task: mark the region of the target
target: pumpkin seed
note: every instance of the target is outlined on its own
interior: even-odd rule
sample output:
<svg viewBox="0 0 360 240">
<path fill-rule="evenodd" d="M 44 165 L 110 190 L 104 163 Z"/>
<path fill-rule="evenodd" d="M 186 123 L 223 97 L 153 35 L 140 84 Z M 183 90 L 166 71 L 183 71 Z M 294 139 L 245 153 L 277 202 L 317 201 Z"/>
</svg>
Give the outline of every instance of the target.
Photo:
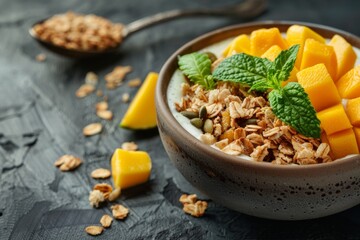
<svg viewBox="0 0 360 240">
<path fill-rule="evenodd" d="M 203 120 L 199 118 L 194 118 L 190 120 L 190 123 L 197 128 L 201 129 L 203 125 Z"/>
<path fill-rule="evenodd" d="M 205 106 L 202 106 L 199 111 L 199 118 L 201 119 L 205 119 L 207 116 L 207 110 Z"/>
<path fill-rule="evenodd" d="M 205 133 L 212 133 L 213 131 L 213 123 L 211 119 L 206 119 L 204 123 L 203 129 Z"/>
<path fill-rule="evenodd" d="M 198 115 L 197 113 L 190 111 L 184 111 L 180 112 L 182 115 L 190 119 L 196 118 Z"/>
</svg>

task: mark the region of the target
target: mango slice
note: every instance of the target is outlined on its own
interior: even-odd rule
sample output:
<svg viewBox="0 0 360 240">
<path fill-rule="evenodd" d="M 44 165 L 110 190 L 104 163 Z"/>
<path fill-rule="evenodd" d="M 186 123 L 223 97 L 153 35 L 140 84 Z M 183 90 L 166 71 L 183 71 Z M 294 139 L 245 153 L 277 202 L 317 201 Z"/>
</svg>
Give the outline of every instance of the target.
<svg viewBox="0 0 360 240">
<path fill-rule="evenodd" d="M 156 127 L 157 123 L 156 120 L 155 97 L 155 90 L 158 77 L 158 73 L 150 72 L 147 76 L 144 82 L 138 91 L 131 103 L 120 124 L 121 127 L 133 129 L 147 129 L 151 128 Z"/>
<path fill-rule="evenodd" d="M 335 85 L 324 64 L 318 64 L 300 71 L 297 73 L 297 77 L 298 81 L 302 86 L 305 90 L 309 97 L 312 104 L 317 112 L 337 104 L 341 102 L 341 99 Z"/>
<path fill-rule="evenodd" d="M 356 127 L 360 127 L 360 97 L 358 98 L 348 100 L 347 104 L 346 105 L 346 111 L 350 121 L 352 125 Z"/>
<path fill-rule="evenodd" d="M 274 45 L 268 49 L 261 57 L 262 58 L 266 58 L 270 60 L 270 61 L 274 61 L 277 56 L 279 55 L 282 50 L 278 45 Z M 297 82 L 297 78 L 296 75 L 298 71 L 298 69 L 294 66 L 293 70 L 291 72 L 288 80 L 283 82 L 283 86 L 287 84 L 289 82 Z"/>
<path fill-rule="evenodd" d="M 241 34 L 233 40 L 223 52 L 222 54 L 224 57 L 228 57 L 234 54 L 240 53 L 244 53 L 249 54 L 250 52 L 250 41 L 249 37 L 245 34 Z"/>
<path fill-rule="evenodd" d="M 357 143 L 355 135 L 353 129 L 348 129 L 341 131 L 327 136 L 331 149 L 336 159 L 337 158 L 341 158 L 346 156 L 350 154 L 358 154 L 359 152 Z"/>
<path fill-rule="evenodd" d="M 138 185 L 148 181 L 150 174 L 152 166 L 151 159 L 149 155 L 145 152 L 141 151 L 128 151 L 121 149 L 116 149 L 112 157 L 111 162 L 112 174 L 114 186 L 122 189 Z"/>
<path fill-rule="evenodd" d="M 253 31 L 250 36 L 250 49 L 251 55 L 257 56 L 259 57 L 267 50 L 272 46 L 274 45 L 278 45 L 281 49 L 287 49 L 288 45 L 286 41 L 282 37 L 278 28 L 271 28 L 267 29 L 261 29 Z"/>
<path fill-rule="evenodd" d="M 298 44 L 300 45 L 299 51 L 297 57 L 295 64 L 296 67 L 299 68 L 301 67 L 301 62 L 304 46 L 306 39 L 310 39 L 309 38 L 317 40 L 318 42 L 325 43 L 325 39 L 321 36 L 309 28 L 304 26 L 297 25 L 293 25 L 288 28 L 286 35 L 286 39 L 289 45 L 292 46 Z"/>
<path fill-rule="evenodd" d="M 337 76 L 337 61 L 335 52 L 333 47 L 317 41 L 313 39 L 307 39 L 305 42 L 303 51 L 302 56 L 301 65 L 300 69 L 302 70 L 320 63 L 323 63 L 326 67 L 333 80 L 335 80 Z"/>
<path fill-rule="evenodd" d="M 321 127 L 326 133 L 328 135 L 347 129 L 352 128 L 352 126 L 347 116 L 344 108 L 342 104 L 341 103 L 331 107 L 323 110 L 317 113 L 317 117 L 321 122 Z"/>
<path fill-rule="evenodd" d="M 335 80 L 334 78 L 335 81 L 341 77 L 351 69 L 353 68 L 356 60 L 357 56 L 354 50 L 350 44 L 342 37 L 338 35 L 334 35 L 329 43 L 330 46 L 333 46 L 336 55 L 337 61 L 337 76 Z"/>
<path fill-rule="evenodd" d="M 360 97 L 360 65 L 352 69 L 344 75 L 337 81 L 336 85 L 338 89 L 339 93 L 342 98 L 350 99 Z"/>
<path fill-rule="evenodd" d="M 360 128 L 355 127 L 353 128 L 355 135 L 357 141 L 358 149 L 360 149 Z"/>
</svg>

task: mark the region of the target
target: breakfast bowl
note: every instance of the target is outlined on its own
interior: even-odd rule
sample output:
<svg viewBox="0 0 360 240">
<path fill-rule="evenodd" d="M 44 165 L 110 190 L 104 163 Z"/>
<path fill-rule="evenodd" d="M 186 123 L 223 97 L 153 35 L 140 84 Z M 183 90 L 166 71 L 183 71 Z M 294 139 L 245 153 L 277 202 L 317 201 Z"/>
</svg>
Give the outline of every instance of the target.
<svg viewBox="0 0 360 240">
<path fill-rule="evenodd" d="M 254 30 L 277 27 L 283 35 L 289 27 L 295 24 L 308 27 L 328 40 L 336 34 L 341 36 L 354 47 L 355 51 L 359 54 L 360 38 L 340 30 L 320 25 L 299 22 L 267 21 L 236 25 L 216 30 L 201 36 L 183 46 L 168 59 L 161 70 L 156 90 L 156 101 L 158 128 L 162 142 L 171 161 L 186 179 L 194 186 L 214 201 L 224 206 L 242 213 L 263 218 L 285 220 L 299 220 L 317 218 L 337 213 L 360 204 L 360 155 L 354 154 L 333 161 L 316 164 L 302 165 L 291 164 L 287 165 L 279 165 L 266 162 L 258 162 L 243 156 L 235 156 L 227 154 L 198 140 L 200 134 L 193 131 L 188 119 L 177 112 L 174 105 L 176 101 L 180 101 L 181 83 L 174 83 L 173 77 L 179 74 L 178 57 L 186 54 L 198 51 L 211 50 L 216 52 L 220 46 L 226 46 L 233 38 L 242 34 L 249 34 Z M 318 94 L 323 94 L 320 90 Z"/>
</svg>

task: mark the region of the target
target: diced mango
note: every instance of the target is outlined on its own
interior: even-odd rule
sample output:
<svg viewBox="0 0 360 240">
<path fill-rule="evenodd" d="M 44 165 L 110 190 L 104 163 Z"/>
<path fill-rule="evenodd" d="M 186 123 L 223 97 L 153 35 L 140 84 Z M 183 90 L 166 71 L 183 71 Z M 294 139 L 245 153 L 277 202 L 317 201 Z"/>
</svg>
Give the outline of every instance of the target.
<svg viewBox="0 0 360 240">
<path fill-rule="evenodd" d="M 356 127 L 360 127 L 360 97 L 358 98 L 348 100 L 347 104 L 346 105 L 346 111 L 350 121 L 352 125 Z"/>
<path fill-rule="evenodd" d="M 158 73 L 150 72 L 147 76 L 144 82 L 140 88 L 132 101 L 121 122 L 119 126 L 132 129 L 146 129 L 156 127 L 157 123 L 156 119 L 155 98 L 155 90 L 158 77 Z"/>
<path fill-rule="evenodd" d="M 360 149 L 360 128 L 355 127 L 353 128 L 355 135 L 357 141 L 358 149 Z"/>
<path fill-rule="evenodd" d="M 113 182 L 115 187 L 119 187 L 122 189 L 138 185 L 147 181 L 148 181 L 152 165 L 150 157 L 146 152 L 140 151 L 128 151 L 121 149 L 116 149 L 112 157 L 111 162 Z"/>
<path fill-rule="evenodd" d="M 326 67 L 333 80 L 335 80 L 337 76 L 337 61 L 335 52 L 333 47 L 317 41 L 313 39 L 307 39 L 305 42 L 302 56 L 301 65 L 300 69 L 302 70 L 320 63 L 323 63 Z"/>
<path fill-rule="evenodd" d="M 248 36 L 249 35 L 243 34 L 241 35 L 240 35 L 233 40 L 223 52 L 223 56 L 226 57 L 228 57 L 234 54 L 239 53 L 245 53 L 249 54 L 250 52 L 250 40 Z"/>
<path fill-rule="evenodd" d="M 344 108 L 342 104 L 341 103 L 331 107 L 330 107 L 319 112 L 317 114 L 318 119 L 321 121 L 321 127 L 326 133 L 328 135 L 347 129 L 352 128 L 352 126 L 347 116 Z"/>
<path fill-rule="evenodd" d="M 336 55 L 337 61 L 337 76 L 335 80 L 334 78 L 335 81 L 341 77 L 351 69 L 353 68 L 356 60 L 357 56 L 354 50 L 350 44 L 342 37 L 338 35 L 334 35 L 329 43 L 330 46 L 333 46 Z"/>
<path fill-rule="evenodd" d="M 250 36 L 250 51 L 252 55 L 260 57 L 260 56 L 272 46 L 274 45 L 278 45 L 281 49 L 287 49 L 288 45 L 286 41 L 282 37 L 278 28 L 270 28 L 268 29 L 261 29 L 253 31 Z"/>
<path fill-rule="evenodd" d="M 348 99 L 360 97 L 360 65 L 352 69 L 340 78 L 336 83 L 339 93 L 342 98 L 346 98 Z"/>
<path fill-rule="evenodd" d="M 299 68 L 301 67 L 301 62 L 304 46 L 306 39 L 310 39 L 309 38 L 317 40 L 318 42 L 325 43 L 325 39 L 321 36 L 309 28 L 305 26 L 295 25 L 293 25 L 288 28 L 286 35 L 286 39 L 288 43 L 290 46 L 294 45 L 299 44 L 300 46 L 295 64 L 296 67 Z"/>
<path fill-rule="evenodd" d="M 341 102 L 341 99 L 335 85 L 324 64 L 317 64 L 317 65 L 307 68 L 298 72 L 297 75 L 298 82 L 302 85 L 309 97 L 312 104 L 317 112 L 318 112 L 324 109 L 332 106 Z"/>
<path fill-rule="evenodd" d="M 274 45 L 268 49 L 261 57 L 262 58 L 266 58 L 270 60 L 270 61 L 274 61 L 277 56 L 279 55 L 282 50 L 278 45 Z M 298 69 L 294 66 L 293 70 L 291 72 L 288 80 L 283 82 L 283 86 L 287 84 L 289 82 L 297 82 L 297 78 L 296 75 L 298 71 Z"/>
<path fill-rule="evenodd" d="M 355 135 L 353 129 L 348 129 L 341 131 L 327 136 L 331 149 L 336 159 L 344 157 L 351 154 L 358 154 L 359 152 L 357 143 Z"/>
</svg>

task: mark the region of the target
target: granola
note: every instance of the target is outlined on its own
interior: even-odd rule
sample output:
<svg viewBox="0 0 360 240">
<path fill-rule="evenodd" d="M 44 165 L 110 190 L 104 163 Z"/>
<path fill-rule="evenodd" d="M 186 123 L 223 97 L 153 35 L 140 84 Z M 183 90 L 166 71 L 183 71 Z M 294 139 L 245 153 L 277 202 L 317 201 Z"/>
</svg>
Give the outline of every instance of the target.
<svg viewBox="0 0 360 240">
<path fill-rule="evenodd" d="M 200 109 L 205 108 L 207 115 L 200 120 L 207 123 L 199 126 L 203 132 L 198 139 L 203 142 L 214 147 L 227 154 L 237 156 L 242 155 L 246 155 L 259 162 L 268 162 L 281 165 L 295 164 L 299 165 L 331 162 L 330 151 L 330 146 L 319 139 L 306 137 L 300 134 L 294 129 L 283 122 L 275 116 L 266 97 L 262 95 L 255 96 L 251 95 L 240 86 L 227 82 L 218 82 L 216 89 L 210 90 L 206 90 L 197 84 L 191 85 L 187 83 L 183 83 L 181 87 L 182 97 L 179 102 L 175 102 L 175 107 L 178 112 L 190 112 L 199 115 Z"/>
</svg>

